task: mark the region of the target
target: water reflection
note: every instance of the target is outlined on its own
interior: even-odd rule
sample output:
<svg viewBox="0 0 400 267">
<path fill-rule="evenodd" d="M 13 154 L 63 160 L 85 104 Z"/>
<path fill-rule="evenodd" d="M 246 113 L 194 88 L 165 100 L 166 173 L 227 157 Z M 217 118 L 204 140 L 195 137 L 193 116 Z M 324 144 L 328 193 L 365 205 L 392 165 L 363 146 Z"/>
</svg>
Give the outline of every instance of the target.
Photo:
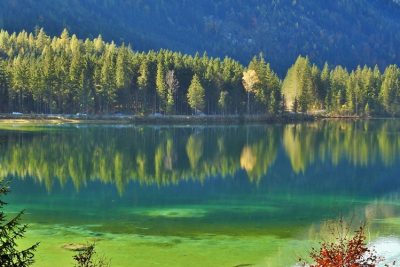
<svg viewBox="0 0 400 267">
<path fill-rule="evenodd" d="M 325 176 L 331 166 L 336 167 L 342 164 L 361 167 L 381 166 L 391 166 L 398 162 L 400 154 L 400 122 L 395 120 L 380 120 L 376 121 L 326 121 L 304 124 L 277 126 L 209 127 L 125 127 L 97 126 L 79 127 L 71 126 L 42 128 L 38 131 L 29 131 L 17 127 L 13 130 L 0 130 L 0 177 L 13 176 L 24 178 L 30 177 L 45 185 L 50 192 L 56 181 L 63 186 L 71 179 L 77 191 L 90 181 L 98 180 L 104 183 L 113 183 L 122 194 L 125 186 L 130 180 L 145 185 L 170 185 L 189 180 L 202 182 L 216 177 L 231 178 L 238 172 L 245 172 L 250 182 L 257 185 L 278 176 L 283 180 L 283 176 L 299 178 L 307 172 L 307 179 L 314 181 L 311 177 L 321 174 Z M 321 169 L 315 171 L 316 166 Z M 271 173 L 270 169 L 277 169 Z"/>
</svg>

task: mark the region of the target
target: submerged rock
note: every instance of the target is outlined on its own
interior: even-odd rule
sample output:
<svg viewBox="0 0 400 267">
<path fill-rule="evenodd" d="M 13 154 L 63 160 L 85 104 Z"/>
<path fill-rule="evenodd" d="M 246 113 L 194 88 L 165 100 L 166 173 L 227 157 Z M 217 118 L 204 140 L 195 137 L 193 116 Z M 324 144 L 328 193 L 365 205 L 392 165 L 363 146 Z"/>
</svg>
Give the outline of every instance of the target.
<svg viewBox="0 0 400 267">
<path fill-rule="evenodd" d="M 61 247 L 67 250 L 79 252 L 77 251 L 83 251 L 88 249 L 90 245 L 86 244 L 76 243 L 67 243 L 69 244 L 65 244 Z"/>
</svg>

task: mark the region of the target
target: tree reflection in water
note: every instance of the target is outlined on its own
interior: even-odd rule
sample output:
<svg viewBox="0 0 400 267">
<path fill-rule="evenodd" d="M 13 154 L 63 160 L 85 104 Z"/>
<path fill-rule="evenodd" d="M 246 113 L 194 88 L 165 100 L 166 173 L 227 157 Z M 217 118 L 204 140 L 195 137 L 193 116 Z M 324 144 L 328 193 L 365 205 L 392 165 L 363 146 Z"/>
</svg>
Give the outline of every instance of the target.
<svg viewBox="0 0 400 267">
<path fill-rule="evenodd" d="M 121 194 L 124 192 L 124 186 L 132 180 L 146 186 L 156 184 L 160 186 L 176 184 L 182 181 L 203 181 L 208 178 L 217 177 L 231 177 L 239 171 L 244 171 L 251 183 L 259 184 L 262 180 L 269 179 L 268 174 L 270 169 L 277 165 L 289 164 L 291 170 L 287 174 L 296 176 L 306 172 L 309 168 L 318 164 L 337 166 L 342 162 L 355 166 L 370 166 L 375 164 L 392 165 L 400 158 L 400 122 L 392 120 L 381 121 L 325 121 L 303 124 L 276 126 L 196 127 L 125 127 L 99 126 L 77 127 L 71 126 L 42 128 L 37 131 L 24 131 L 24 127 L 0 131 L 0 172 L 1 177 L 16 176 L 22 179 L 30 177 L 44 184 L 50 192 L 55 181 L 63 185 L 70 179 L 78 190 L 92 180 L 115 184 Z"/>
</svg>

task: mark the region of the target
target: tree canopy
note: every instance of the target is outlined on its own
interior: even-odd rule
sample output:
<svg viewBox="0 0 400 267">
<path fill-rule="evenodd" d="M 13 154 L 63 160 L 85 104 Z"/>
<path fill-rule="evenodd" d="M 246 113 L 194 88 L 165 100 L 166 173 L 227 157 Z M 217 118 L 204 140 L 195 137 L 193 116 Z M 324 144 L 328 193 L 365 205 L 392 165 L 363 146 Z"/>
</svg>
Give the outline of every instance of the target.
<svg viewBox="0 0 400 267">
<path fill-rule="evenodd" d="M 151 51 L 147 53 L 135 51 L 129 46 L 105 42 L 101 36 L 91 39 L 80 40 L 65 29 L 59 37 L 51 37 L 41 28 L 34 33 L 21 32 L 17 33 L 0 32 L 0 112 L 47 113 L 81 113 L 96 114 L 121 112 L 129 114 L 148 114 L 157 112 L 167 114 L 191 114 L 193 110 L 200 110 L 207 114 L 278 114 L 286 110 L 309 112 L 324 110 L 332 114 L 361 115 L 381 115 L 400 116 L 400 72 L 398 66 L 390 65 L 382 72 L 378 67 L 360 66 L 353 70 L 340 66 L 313 64 L 308 57 L 299 56 L 282 81 L 262 54 L 253 58 L 246 67 L 227 56 L 223 59 L 210 57 L 206 53 L 192 56 L 167 50 Z"/>
</svg>

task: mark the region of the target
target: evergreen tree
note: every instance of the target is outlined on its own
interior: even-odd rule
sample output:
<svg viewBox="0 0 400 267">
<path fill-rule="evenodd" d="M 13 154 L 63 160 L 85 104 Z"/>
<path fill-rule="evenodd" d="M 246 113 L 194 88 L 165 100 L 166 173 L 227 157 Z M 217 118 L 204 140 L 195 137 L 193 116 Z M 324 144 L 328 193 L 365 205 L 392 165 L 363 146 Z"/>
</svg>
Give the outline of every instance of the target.
<svg viewBox="0 0 400 267">
<path fill-rule="evenodd" d="M 44 86 L 44 98 L 46 105 L 46 110 L 44 111 L 52 113 L 55 109 L 55 105 L 54 101 L 55 91 L 57 87 L 55 68 L 55 64 L 54 59 L 55 59 L 54 52 L 51 46 L 46 46 L 43 51 L 43 62 Z"/>
<path fill-rule="evenodd" d="M 372 103 L 371 109 L 372 113 L 380 113 L 381 111 L 381 104 L 379 98 L 379 93 L 381 88 L 382 80 L 382 76 L 380 71 L 377 65 L 376 64 L 373 71 L 372 84 L 372 94 L 371 96 L 373 104 Z"/>
<path fill-rule="evenodd" d="M 289 69 L 282 86 L 282 91 L 285 95 L 289 104 L 289 105 L 293 106 L 294 99 L 297 98 L 300 110 L 304 112 L 308 110 L 316 101 L 316 89 L 314 86 L 312 72 L 310 63 L 308 59 L 304 57 L 300 56 L 296 61 L 294 65 Z"/>
<path fill-rule="evenodd" d="M 115 78 L 116 76 L 117 97 L 116 101 L 122 105 L 123 109 L 128 110 L 131 105 L 130 101 L 132 100 L 131 92 L 130 88 L 132 79 L 132 65 L 130 62 L 130 58 L 129 49 L 124 45 L 118 49 L 115 70 L 116 71 Z"/>
<path fill-rule="evenodd" d="M 284 94 L 282 94 L 281 99 L 281 113 L 285 113 L 287 110 L 287 105 L 286 98 Z"/>
<path fill-rule="evenodd" d="M 326 100 L 328 93 L 330 89 L 330 71 L 328 63 L 325 63 L 323 68 L 321 72 L 321 77 L 320 79 L 321 83 L 319 88 L 318 89 L 318 97 L 320 100 L 324 108 L 325 106 L 325 109 L 327 105 Z"/>
<path fill-rule="evenodd" d="M 28 248 L 23 250 L 19 250 L 16 242 L 18 239 L 23 238 L 27 228 L 27 225 L 21 225 L 21 218 L 24 213 L 23 211 L 19 213 L 14 217 L 10 220 L 6 220 L 6 216 L 1 209 L 7 204 L 0 199 L 0 266 L 5 267 L 24 267 L 32 265 L 34 262 L 34 253 L 39 244 L 39 242 Z M 5 196 L 9 191 L 4 181 L 0 182 L 0 197 Z"/>
<path fill-rule="evenodd" d="M 74 109 L 74 111 L 82 111 L 82 106 L 86 105 L 82 101 L 82 97 L 84 94 L 82 93 L 83 89 L 81 86 L 81 74 L 83 70 L 83 59 L 80 47 L 75 37 L 72 42 L 70 47 L 75 49 L 71 49 L 71 61 L 69 69 L 69 80 L 67 80 L 69 91 L 65 96 L 68 100 L 69 99 L 73 100 L 73 104 L 66 108 L 70 109 Z"/>
<path fill-rule="evenodd" d="M 393 116 L 400 114 L 400 71 L 398 67 L 394 65 L 390 65 L 384 73 L 383 78 L 380 97 L 384 108 L 387 113 Z"/>
<path fill-rule="evenodd" d="M 198 76 L 195 74 L 188 89 L 187 97 L 190 107 L 194 110 L 196 114 L 204 109 L 205 103 L 204 101 L 205 93 L 203 86 L 202 86 Z"/>
<path fill-rule="evenodd" d="M 345 97 L 348 86 L 349 78 L 349 74 L 346 69 L 340 66 L 336 66 L 331 72 L 330 77 L 330 89 L 327 94 L 326 100 L 326 104 L 329 110 L 333 112 L 337 112 L 342 110 L 342 107 L 345 103 Z"/>
<path fill-rule="evenodd" d="M 161 61 L 157 64 L 156 85 L 157 93 L 159 101 L 159 110 L 162 111 L 166 111 L 167 100 L 168 94 L 166 86 L 165 77 L 165 73 L 164 66 Z"/>
<path fill-rule="evenodd" d="M 6 68 L 6 64 L 4 61 L 0 60 L 0 112 L 4 112 L 8 111 L 8 96 L 10 88 L 10 79 L 9 74 Z"/>
<path fill-rule="evenodd" d="M 147 60 L 143 60 L 143 61 L 140 66 L 139 72 L 139 76 L 137 80 L 137 84 L 140 91 L 142 97 L 139 101 L 141 107 L 140 108 L 141 112 L 146 112 L 147 98 L 147 92 L 149 84 L 149 68 Z"/>
<path fill-rule="evenodd" d="M 116 93 L 117 85 L 116 87 L 115 68 L 115 63 L 116 49 L 115 45 L 112 43 L 106 46 L 104 53 L 102 57 L 102 62 L 100 83 L 102 88 L 103 96 L 106 102 L 105 109 L 102 111 L 109 112 L 115 104 L 116 97 Z"/>
<path fill-rule="evenodd" d="M 29 76 L 29 71 L 27 61 L 20 53 L 17 58 L 14 59 L 13 63 L 12 80 L 12 84 L 10 92 L 11 103 L 13 110 L 17 110 L 24 113 L 24 102 L 28 92 Z"/>
<path fill-rule="evenodd" d="M 292 111 L 296 113 L 298 112 L 299 106 L 299 102 L 295 96 L 293 103 L 292 104 Z"/>
<path fill-rule="evenodd" d="M 80 81 L 81 87 L 80 101 L 81 105 L 80 106 L 80 110 L 85 113 L 93 112 L 94 108 L 95 108 L 94 103 L 95 87 L 94 80 L 95 64 L 94 60 L 90 57 L 89 56 L 85 56 L 85 58 L 83 62 L 83 67 L 81 73 Z"/>
</svg>

